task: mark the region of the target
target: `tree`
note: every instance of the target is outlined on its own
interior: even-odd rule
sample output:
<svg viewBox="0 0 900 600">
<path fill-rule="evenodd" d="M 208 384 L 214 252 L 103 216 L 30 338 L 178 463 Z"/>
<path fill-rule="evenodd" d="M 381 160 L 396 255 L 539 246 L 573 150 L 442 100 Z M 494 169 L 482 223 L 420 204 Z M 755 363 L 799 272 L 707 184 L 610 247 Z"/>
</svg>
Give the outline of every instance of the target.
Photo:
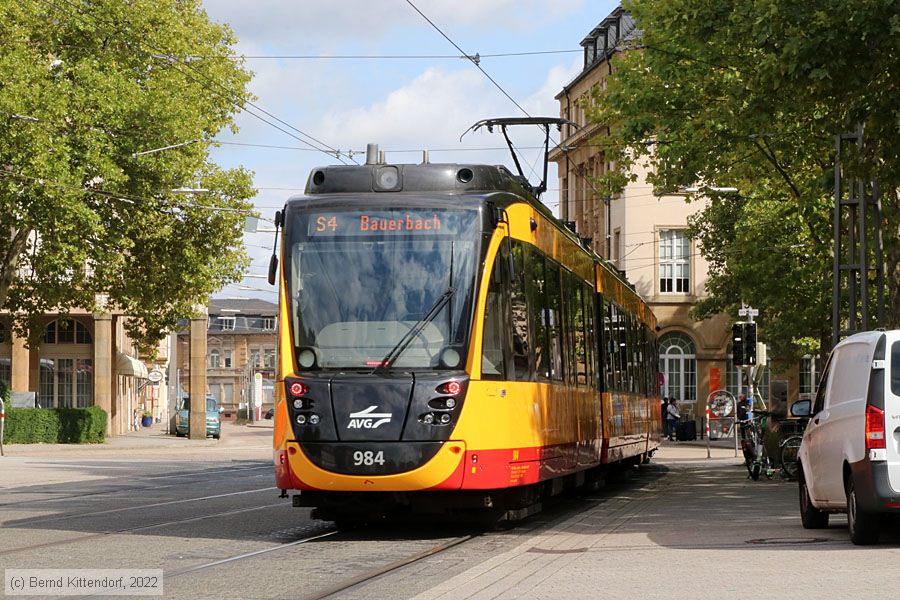
<svg viewBox="0 0 900 600">
<path fill-rule="evenodd" d="M 712 200 L 693 218 L 691 232 L 710 264 L 709 297 L 694 309 L 698 317 L 735 309 L 741 299 L 764 308 L 765 332 L 782 357 L 810 351 L 810 338 L 829 340 L 831 293 L 831 216 L 834 179 L 834 135 L 865 127 L 865 144 L 849 164 L 852 173 L 867 180 L 877 178 L 883 191 L 886 271 L 889 275 L 890 325 L 900 327 L 900 210 L 896 191 L 900 182 L 900 147 L 896 144 L 900 102 L 898 90 L 900 15 L 890 0 L 819 0 L 798 3 L 785 0 L 634 0 L 626 4 L 643 36 L 634 48 L 618 56 L 605 90 L 596 91 L 592 120 L 610 125 L 610 135 L 601 141 L 615 168 L 600 181 L 609 193 L 622 189 L 636 160 L 650 161 L 650 182 L 663 192 L 703 184 Z M 741 196 L 710 193 L 709 187 L 737 187 Z"/>
<path fill-rule="evenodd" d="M 224 170 L 208 161 L 211 138 L 224 127 L 234 127 L 233 117 L 249 97 L 246 87 L 251 75 L 232 55 L 235 41 L 229 27 L 211 22 L 196 0 L 0 0 L 0 191 L 0 308 L 12 314 L 19 334 L 41 335 L 37 317 L 48 311 L 66 311 L 76 307 L 98 310 L 98 296 L 132 316 L 125 324 L 133 336 L 149 345 L 222 285 L 237 280 L 248 263 L 240 242 L 244 214 L 251 209 L 251 174 L 242 169 Z M 201 195 L 179 196 L 170 190 L 200 185 L 210 191 Z M 184 142 L 190 143 L 145 156 L 137 153 Z"/>
</svg>

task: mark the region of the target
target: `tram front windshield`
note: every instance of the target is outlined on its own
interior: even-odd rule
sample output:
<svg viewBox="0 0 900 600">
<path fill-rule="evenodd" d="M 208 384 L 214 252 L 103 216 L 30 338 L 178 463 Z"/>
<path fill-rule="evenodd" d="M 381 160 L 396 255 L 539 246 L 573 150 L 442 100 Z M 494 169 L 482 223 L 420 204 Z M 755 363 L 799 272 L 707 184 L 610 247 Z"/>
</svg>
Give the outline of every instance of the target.
<svg viewBox="0 0 900 600">
<path fill-rule="evenodd" d="M 296 214 L 289 228 L 287 274 L 295 352 L 299 369 L 372 369 L 383 365 L 385 357 L 401 343 L 402 352 L 390 363 L 394 369 L 461 369 L 466 358 L 480 237 L 478 214 L 475 210 L 385 208 L 372 210 L 316 210 Z"/>
</svg>

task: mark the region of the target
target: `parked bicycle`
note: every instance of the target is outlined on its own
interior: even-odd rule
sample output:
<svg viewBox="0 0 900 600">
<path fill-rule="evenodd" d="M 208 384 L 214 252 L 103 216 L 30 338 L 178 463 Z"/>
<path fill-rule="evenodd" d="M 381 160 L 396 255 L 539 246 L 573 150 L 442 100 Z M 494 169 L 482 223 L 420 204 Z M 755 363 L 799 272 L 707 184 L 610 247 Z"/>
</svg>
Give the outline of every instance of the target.
<svg viewBox="0 0 900 600">
<path fill-rule="evenodd" d="M 780 443 L 780 453 L 782 473 L 784 477 L 792 480 L 796 479 L 799 471 L 799 453 L 804 431 L 809 420 L 800 415 L 792 415 L 802 417 L 794 420 L 786 420 L 781 422 L 781 430 L 786 433 Z M 787 431 L 789 422 L 793 430 Z"/>
<path fill-rule="evenodd" d="M 764 441 L 768 417 L 772 414 L 768 411 L 754 411 L 753 418 L 740 421 L 741 446 L 749 478 L 757 481 L 763 473 L 771 479 L 774 474 L 774 468 L 766 450 Z"/>
</svg>

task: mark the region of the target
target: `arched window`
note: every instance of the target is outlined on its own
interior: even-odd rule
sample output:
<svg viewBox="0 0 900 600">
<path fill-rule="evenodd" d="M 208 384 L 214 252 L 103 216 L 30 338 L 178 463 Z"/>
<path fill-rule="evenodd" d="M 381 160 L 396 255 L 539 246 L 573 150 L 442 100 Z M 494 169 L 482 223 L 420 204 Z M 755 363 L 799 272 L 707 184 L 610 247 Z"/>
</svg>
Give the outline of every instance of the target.
<svg viewBox="0 0 900 600">
<path fill-rule="evenodd" d="M 220 354 L 218 350 L 211 350 L 209 356 L 209 368 L 220 368 Z"/>
<path fill-rule="evenodd" d="M 664 375 L 664 384 L 662 390 L 664 396 L 676 398 L 680 404 L 692 404 L 696 402 L 697 395 L 695 346 L 691 339 L 685 334 L 677 332 L 670 332 L 660 337 L 660 370 Z"/>
<path fill-rule="evenodd" d="M 66 318 L 62 318 L 48 324 L 44 337 L 44 343 L 49 344 L 64 344 L 68 343 L 81 344 L 92 344 L 92 337 L 86 326 L 77 320 Z"/>
</svg>

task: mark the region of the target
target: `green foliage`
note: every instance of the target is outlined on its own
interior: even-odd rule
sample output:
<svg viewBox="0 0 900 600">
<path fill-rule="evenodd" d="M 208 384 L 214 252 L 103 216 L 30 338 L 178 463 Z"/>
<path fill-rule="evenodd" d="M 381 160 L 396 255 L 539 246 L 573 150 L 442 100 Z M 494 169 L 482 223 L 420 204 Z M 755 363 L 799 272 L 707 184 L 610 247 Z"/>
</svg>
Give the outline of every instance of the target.
<svg viewBox="0 0 900 600">
<path fill-rule="evenodd" d="M 702 317 L 723 311 L 733 314 L 742 300 L 762 309 L 762 332 L 779 356 L 797 356 L 828 337 L 830 329 L 831 279 L 831 212 L 834 176 L 834 136 L 864 125 L 866 144 L 847 164 L 849 174 L 879 179 L 886 194 L 884 205 L 887 272 L 893 274 L 891 322 L 900 326 L 900 210 L 896 191 L 900 183 L 900 146 L 896 143 L 900 113 L 900 43 L 900 14 L 890 0 L 812 1 L 633 0 L 625 4 L 644 34 L 637 47 L 618 56 L 606 88 L 598 91 L 591 119 L 611 126 L 611 135 L 598 139 L 615 168 L 599 182 L 611 192 L 620 190 L 636 162 L 650 161 L 650 183 L 663 192 L 693 186 L 736 187 L 741 195 L 707 193 L 712 198 L 691 222 L 691 233 L 710 264 L 708 298 L 695 307 L 695 316 Z"/>
<path fill-rule="evenodd" d="M 62 2 L 16 2 L 0 0 L 0 189 L 0 308 L 18 316 L 15 325 L 19 332 L 39 336 L 36 317 L 47 311 L 64 311 L 75 306 L 96 310 L 98 293 L 133 317 L 126 322 L 131 334 L 149 345 L 222 285 L 238 280 L 248 263 L 241 246 L 242 223 L 253 193 L 250 173 L 243 169 L 224 170 L 207 160 L 210 141 L 222 128 L 234 128 L 234 116 L 250 97 L 246 89 L 251 74 L 233 58 L 235 39 L 229 27 L 210 22 L 198 0 L 69 0 Z M 171 193 L 172 189 L 200 186 L 210 191 L 190 197 Z M 135 153 L 193 140 L 198 142 L 141 157 Z"/>
<path fill-rule="evenodd" d="M 105 441 L 107 425 L 107 414 L 101 408 L 94 406 L 88 408 L 34 409 L 10 408 L 7 402 L 4 443 L 101 443 Z"/>
</svg>

